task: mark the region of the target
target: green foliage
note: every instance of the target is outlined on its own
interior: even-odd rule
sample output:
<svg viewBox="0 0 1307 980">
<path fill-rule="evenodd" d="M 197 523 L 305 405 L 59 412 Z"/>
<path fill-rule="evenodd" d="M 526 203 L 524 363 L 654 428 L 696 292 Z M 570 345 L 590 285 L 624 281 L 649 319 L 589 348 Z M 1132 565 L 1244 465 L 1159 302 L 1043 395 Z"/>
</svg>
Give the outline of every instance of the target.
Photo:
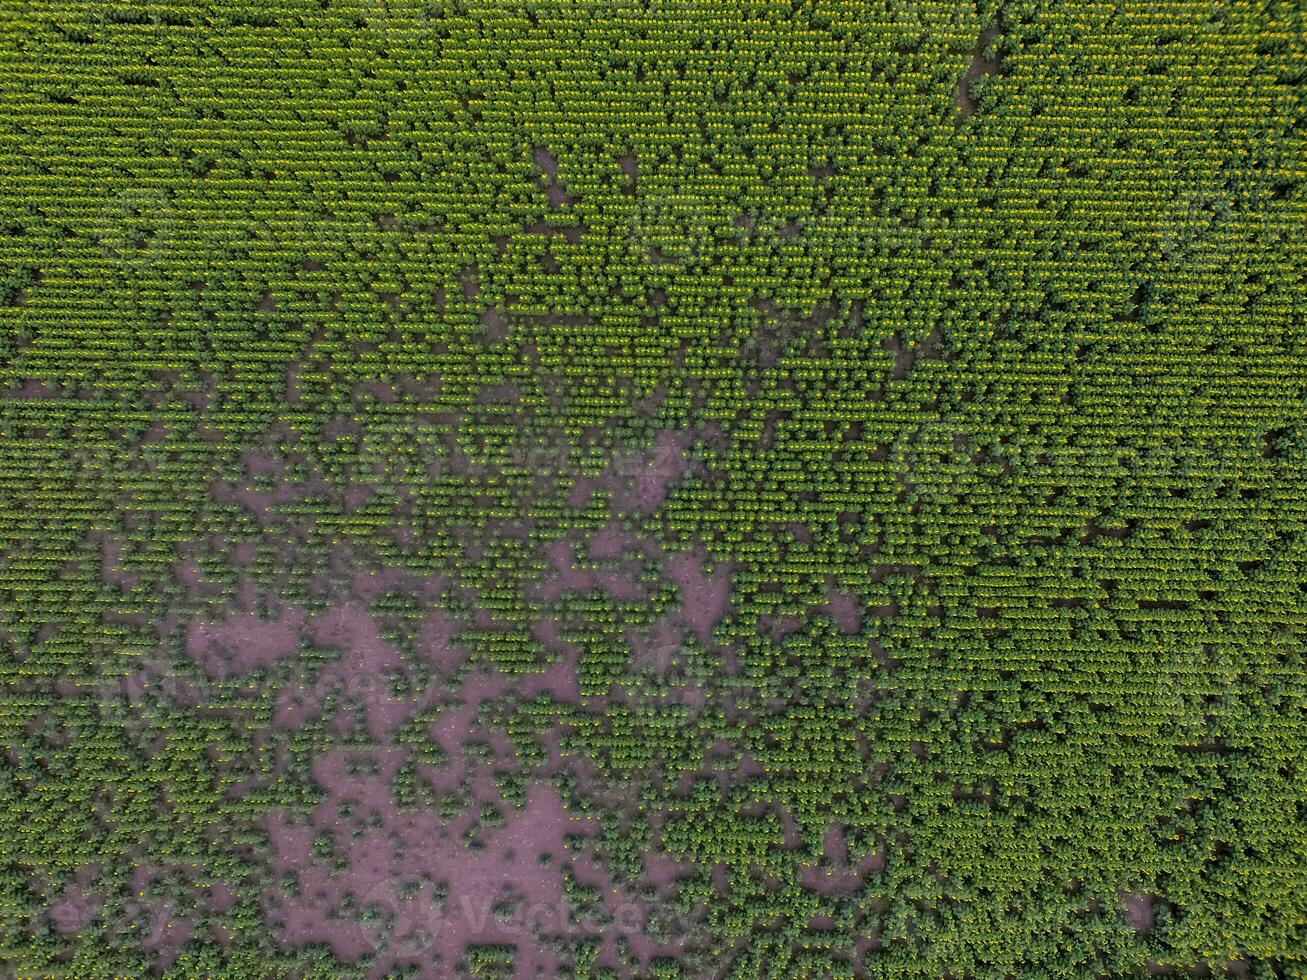
<svg viewBox="0 0 1307 980">
<path fill-rule="evenodd" d="M 1307 369 L 1302 13 L 1293 3 L 752 1 L 374 0 L 138 3 L 10 3 L 0 29 L 0 665 L 0 972 L 46 976 L 364 976 L 321 941 L 282 944 L 265 898 L 302 888 L 269 857 L 269 814 L 309 821 L 328 793 L 313 765 L 335 748 L 401 750 L 390 801 L 402 816 L 434 814 L 472 841 L 495 835 L 546 781 L 587 826 L 548 865 L 573 908 L 608 924 L 617 900 L 650 913 L 635 929 L 676 948 L 645 950 L 614 926 L 539 940 L 574 976 L 1140 977 L 1152 966 L 1295 976 L 1307 966 L 1307 674 Z M 402 664 L 365 690 L 349 687 L 350 642 L 300 636 L 295 654 L 227 674 L 205 666 L 189 630 L 242 613 L 270 622 L 291 607 L 314 619 L 347 603 L 364 611 Z M 510 977 L 531 950 L 493 944 L 456 950 L 441 970 Z M 355 800 L 315 867 L 342 870 L 373 817 Z M 705 599 L 717 570 L 728 572 L 729 601 L 714 615 Z M 462 711 L 470 734 L 450 754 L 437 736 Z M 423 632 L 437 608 L 455 624 L 439 643 Z M 651 855 L 684 871 L 656 887 Z M 388 729 L 378 705 L 412 707 Z M 431 774 L 465 767 L 453 790 Z"/>
</svg>

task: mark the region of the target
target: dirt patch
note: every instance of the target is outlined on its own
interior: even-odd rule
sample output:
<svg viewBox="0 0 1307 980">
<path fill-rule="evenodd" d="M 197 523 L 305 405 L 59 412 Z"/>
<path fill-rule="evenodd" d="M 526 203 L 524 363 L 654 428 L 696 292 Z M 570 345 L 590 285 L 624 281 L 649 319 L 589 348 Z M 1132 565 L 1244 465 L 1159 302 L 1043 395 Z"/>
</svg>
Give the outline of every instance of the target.
<svg viewBox="0 0 1307 980">
<path fill-rule="evenodd" d="M 295 658 L 298 649 L 300 628 L 304 621 L 304 611 L 297 607 L 287 606 L 276 620 L 267 620 L 251 613 L 234 615 L 217 622 L 192 621 L 185 638 L 186 652 L 198 663 L 208 676 L 216 678 L 245 674 L 260 667 L 269 667 L 281 660 Z"/>
<path fill-rule="evenodd" d="M 993 42 L 1001 37 L 1001 27 L 994 25 L 983 29 L 972 52 L 972 58 L 957 85 L 955 93 L 955 102 L 959 115 L 964 116 L 972 114 L 977 106 L 970 92 L 972 83 L 983 76 L 1001 74 L 1001 63 L 999 59 L 986 57 L 986 51 Z"/>
<path fill-rule="evenodd" d="M 1151 934 L 1155 925 L 1155 896 L 1145 892 L 1123 892 L 1121 896 L 1122 908 L 1127 922 L 1139 936 L 1147 936 Z"/>
</svg>

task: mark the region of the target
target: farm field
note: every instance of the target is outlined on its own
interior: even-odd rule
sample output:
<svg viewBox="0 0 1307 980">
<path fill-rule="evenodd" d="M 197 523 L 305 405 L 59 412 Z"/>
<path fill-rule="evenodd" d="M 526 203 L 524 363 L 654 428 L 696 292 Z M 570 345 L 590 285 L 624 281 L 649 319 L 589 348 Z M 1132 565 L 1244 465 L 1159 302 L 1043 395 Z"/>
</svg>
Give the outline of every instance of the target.
<svg viewBox="0 0 1307 980">
<path fill-rule="evenodd" d="M 1307 15 L 1278 0 L 283 0 L 279 3 L 8 0 L 0 20 L 0 978 L 989 978 L 1307 977 L 1307 162 Z"/>
</svg>

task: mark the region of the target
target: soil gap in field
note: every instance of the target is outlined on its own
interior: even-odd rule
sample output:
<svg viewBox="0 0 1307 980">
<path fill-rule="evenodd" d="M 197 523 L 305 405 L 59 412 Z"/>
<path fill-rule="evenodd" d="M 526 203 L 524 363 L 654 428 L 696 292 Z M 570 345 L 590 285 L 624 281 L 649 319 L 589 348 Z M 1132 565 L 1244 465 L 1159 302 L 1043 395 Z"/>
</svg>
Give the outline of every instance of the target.
<svg viewBox="0 0 1307 980">
<path fill-rule="evenodd" d="M 967 68 L 959 80 L 955 95 L 955 101 L 958 112 L 964 117 L 973 113 L 977 105 L 971 94 L 972 83 L 984 75 L 998 75 L 1001 71 L 1000 57 L 989 58 L 985 54 L 993 42 L 1000 38 L 1002 29 L 995 23 L 981 31 Z"/>
</svg>

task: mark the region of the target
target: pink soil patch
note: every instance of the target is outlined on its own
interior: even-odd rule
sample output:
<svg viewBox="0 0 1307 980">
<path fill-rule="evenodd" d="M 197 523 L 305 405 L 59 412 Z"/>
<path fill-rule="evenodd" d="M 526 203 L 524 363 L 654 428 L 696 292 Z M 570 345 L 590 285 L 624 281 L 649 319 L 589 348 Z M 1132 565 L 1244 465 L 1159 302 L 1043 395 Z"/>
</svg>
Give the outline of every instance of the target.
<svg viewBox="0 0 1307 980">
<path fill-rule="evenodd" d="M 540 673 L 523 675 L 518 681 L 517 692 L 520 697 L 532 699 L 543 693 L 549 693 L 558 701 L 575 704 L 581 700 L 577 674 L 577 668 L 580 651 L 576 645 L 562 639 L 557 621 L 550 619 L 539 619 L 533 625 L 532 631 L 535 638 L 548 648 L 559 653 L 560 657 Z"/>
<path fill-rule="evenodd" d="M 843 829 L 838 823 L 830 823 L 827 828 L 824 842 L 823 853 L 830 867 L 826 868 L 812 865 L 802 865 L 799 869 L 800 884 L 805 888 L 825 896 L 849 895 L 857 892 L 863 887 L 865 876 L 883 869 L 883 860 L 876 861 L 883 856 L 876 852 L 871 853 L 858 862 L 856 868 L 850 866 L 847 842 L 844 837 Z"/>
<path fill-rule="evenodd" d="M 566 499 L 566 504 L 570 509 L 584 510 L 588 505 L 594 490 L 599 485 L 599 481 L 591 478 L 583 478 L 577 480 L 570 491 Z"/>
<path fill-rule="evenodd" d="M 674 892 L 678 880 L 694 875 L 694 868 L 692 863 L 678 859 L 668 854 L 650 850 L 643 854 L 644 872 L 644 880 L 661 893 L 668 894 Z"/>
<path fill-rule="evenodd" d="M 573 549 L 571 544 L 563 539 L 552 543 L 546 548 L 546 557 L 553 571 L 553 575 L 538 586 L 538 597 L 545 602 L 554 602 L 566 592 L 587 592 L 593 585 L 593 577 L 590 573 L 575 566 Z"/>
<path fill-rule="evenodd" d="M 573 545 L 565 540 L 557 540 L 546 548 L 546 558 L 553 573 L 537 586 L 537 597 L 547 603 L 556 601 L 567 592 L 585 593 L 597 588 L 603 590 L 615 601 L 629 603 L 648 599 L 648 589 L 639 579 L 643 565 L 635 559 L 624 562 L 617 568 L 588 569 L 576 566 Z"/>
<path fill-rule="evenodd" d="M 16 389 L 10 389 L 4 392 L 5 397 L 16 399 L 40 399 L 53 398 L 59 396 L 59 390 L 56 386 L 48 385 L 40 379 L 27 379 L 22 386 Z"/>
<path fill-rule="evenodd" d="M 758 632 L 766 635 L 775 642 L 781 642 L 788 636 L 799 632 L 803 629 L 804 620 L 800 617 L 788 614 L 779 616 L 759 615 Z"/>
<path fill-rule="evenodd" d="M 252 614 L 238 614 L 219 622 L 207 623 L 194 619 L 188 628 L 185 643 L 187 653 L 212 677 L 244 674 L 260 667 L 270 667 L 280 660 L 294 657 L 298 647 L 300 629 L 304 621 L 304 611 L 298 607 L 286 606 L 277 620 L 269 621 Z"/>
<path fill-rule="evenodd" d="M 847 634 L 854 634 L 860 631 L 862 620 L 863 604 L 857 597 L 842 591 L 837 590 L 832 587 L 828 595 L 827 610 L 831 616 L 840 632 Z"/>
<path fill-rule="evenodd" d="M 303 826 L 292 826 L 286 813 L 273 814 L 267 821 L 276 870 L 296 874 L 296 894 L 272 893 L 267 896 L 269 911 L 286 946 L 325 942 L 339 959 L 350 963 L 375 953 L 367 976 L 380 977 L 399 967 L 417 967 L 420 977 L 448 978 L 467 946 L 499 943 L 515 947 L 515 976 L 564 976 L 565 965 L 543 939 L 589 931 L 570 917 L 560 867 L 570 865 L 579 878 L 598 880 L 612 893 L 612 885 L 587 858 L 571 855 L 566 835 L 593 835 L 593 823 L 568 814 L 554 789 L 537 783 L 528 787 L 524 808 L 509 809 L 501 826 L 475 829 L 482 846 L 471 850 L 463 842 L 477 823 L 477 807 L 446 821 L 430 808 L 402 809 L 395 806 L 391 785 L 405 752 L 397 748 L 354 751 L 331 750 L 313 762 L 314 778 L 328 794 Z M 314 861 L 311 842 L 325 832 L 345 867 L 334 874 Z M 368 926 L 341 915 L 346 904 L 381 912 L 382 923 Z M 477 780 L 477 799 L 494 799 L 494 787 L 487 774 Z M 492 913 L 495 903 L 508 899 L 514 903 L 515 913 L 503 919 Z M 350 818 L 340 816 L 345 803 L 355 808 Z M 367 773 L 359 774 L 358 760 L 370 763 Z M 639 936 L 626 938 L 637 948 Z"/>
<path fill-rule="evenodd" d="M 620 510 L 652 513 L 664 502 L 671 487 L 685 477 L 688 471 L 685 454 L 692 440 L 688 434 L 663 431 L 658 436 L 652 449 L 641 457 L 623 461 L 617 470 L 632 479 L 615 500 L 615 506 Z"/>
<path fill-rule="evenodd" d="M 625 569 L 617 570 L 604 569 L 593 573 L 594 583 L 617 602 L 630 603 L 648 599 L 648 589 L 638 580 L 639 564 L 633 564 Z"/>
<path fill-rule="evenodd" d="M 669 672 L 684 644 L 683 634 L 672 617 L 664 617 L 653 624 L 647 635 L 634 629 L 627 632 L 627 642 L 633 654 L 632 665 L 637 668 L 649 669 L 659 676 L 664 676 Z"/>
<path fill-rule="evenodd" d="M 167 970 L 175 963 L 184 947 L 189 943 L 194 934 L 194 922 L 188 917 L 174 917 L 168 905 L 160 905 L 153 910 L 149 932 L 141 943 L 142 948 L 153 954 L 156 967 L 161 970 Z"/>
<path fill-rule="evenodd" d="M 284 504 L 296 502 L 315 496 L 331 499 L 336 496 L 330 483 L 318 474 L 312 474 L 302 482 L 294 483 L 281 479 L 285 463 L 265 455 L 251 452 L 244 455 L 243 459 L 251 479 L 271 478 L 274 482 L 270 488 L 260 490 L 248 483 L 239 485 L 219 480 L 213 482 L 211 489 L 214 499 L 221 503 L 238 503 L 257 518 L 261 526 L 268 526 L 278 519 L 277 509 Z"/>
<path fill-rule="evenodd" d="M 372 604 L 388 593 L 397 592 L 420 595 L 423 599 L 431 600 L 442 594 L 447 586 L 446 580 L 440 576 L 417 576 L 400 567 L 388 566 L 376 571 L 359 571 L 354 575 L 352 584 L 355 593 L 368 604 Z"/>
<path fill-rule="evenodd" d="M 547 148 L 540 146 L 533 147 L 533 159 L 537 166 L 550 178 L 557 178 L 558 173 L 557 166 L 557 161 Z"/>
<path fill-rule="evenodd" d="M 92 895 L 78 885 L 71 885 L 66 890 L 61 899 L 49 908 L 49 916 L 55 928 L 61 935 L 70 936 L 81 932 L 98 916 L 101 903 L 98 897 Z"/>
<path fill-rule="evenodd" d="M 1123 892 L 1120 897 L 1127 922 L 1139 935 L 1148 935 L 1153 931 L 1155 921 L 1154 896 L 1145 892 Z"/>
<path fill-rule="evenodd" d="M 483 702 L 503 695 L 510 685 L 507 679 L 499 675 L 478 674 L 467 677 L 458 690 L 464 701 L 461 705 L 446 708 L 428 728 L 428 737 L 444 751 L 449 762 L 439 770 L 425 765 L 418 767 L 423 776 L 441 792 L 454 792 L 465 778 L 469 764 L 462 751 L 463 746 L 473 732 L 475 720 Z"/>
<path fill-rule="evenodd" d="M 344 513 L 351 514 L 366 504 L 377 492 L 375 488 L 367 485 L 355 485 L 346 488 L 341 496 L 341 505 Z"/>
<path fill-rule="evenodd" d="M 284 471 L 284 463 L 274 457 L 264 454 L 250 451 L 242 454 L 242 461 L 250 477 L 255 478 L 274 475 L 278 476 Z"/>
<path fill-rule="evenodd" d="M 843 829 L 838 823 L 833 822 L 828 825 L 824 841 L 823 852 L 827 859 L 837 865 L 846 864 L 848 856 L 848 846 L 844 836 Z"/>
<path fill-rule="evenodd" d="M 610 521 L 590 536 L 587 542 L 587 549 L 589 557 L 594 560 L 614 560 L 619 558 L 626 552 L 633 549 L 637 543 L 635 537 L 616 521 Z"/>
<path fill-rule="evenodd" d="M 207 905 L 210 910 L 216 913 L 226 912 L 236 904 L 237 898 L 236 894 L 230 886 L 223 882 L 216 882 L 210 887 Z"/>
<path fill-rule="evenodd" d="M 599 477 L 579 478 L 573 486 L 567 499 L 567 505 L 574 509 L 586 509 L 595 489 L 608 489 L 612 494 L 611 507 L 614 513 L 652 513 L 662 505 L 672 487 L 689 475 L 691 469 L 685 455 L 695 439 L 690 432 L 661 431 L 657 436 L 653 446 L 643 452 L 617 457 Z"/>
<path fill-rule="evenodd" d="M 417 653 L 425 660 L 444 674 L 453 674 L 465 660 L 466 654 L 455 646 L 454 639 L 461 626 L 460 622 L 452 618 L 443 609 L 435 608 L 426 616 L 419 631 L 417 645 Z"/>
<path fill-rule="evenodd" d="M 721 620 L 728 609 L 731 590 L 731 569 L 725 565 L 720 565 L 710 574 L 704 573 L 702 557 L 684 553 L 674 556 L 666 565 L 667 576 L 680 588 L 683 605 L 682 616 L 695 632 L 701 643 L 706 644 L 710 641 L 713 629 Z"/>
<path fill-rule="evenodd" d="M 205 578 L 197 562 L 190 559 L 182 559 L 173 564 L 174 575 L 186 590 L 187 596 L 191 598 L 219 595 L 222 590 L 222 583 Z"/>
<path fill-rule="evenodd" d="M 101 578 L 107 583 L 115 586 L 124 591 L 134 590 L 139 581 L 139 576 L 124 569 L 121 563 L 122 549 L 122 543 L 106 536 L 101 539 Z"/>
<path fill-rule="evenodd" d="M 380 381 L 369 381 L 356 383 L 353 389 L 354 401 L 359 401 L 368 396 L 383 404 L 393 404 L 397 399 L 396 391 L 393 385 Z"/>
<path fill-rule="evenodd" d="M 241 566 L 246 565 L 252 562 L 257 553 L 257 549 L 254 544 L 247 542 L 233 544 L 230 550 L 229 561 L 232 565 Z"/>
<path fill-rule="evenodd" d="M 331 693 L 339 693 L 347 700 L 362 700 L 369 738 L 384 741 L 402 724 L 429 704 L 437 692 L 435 688 L 403 696 L 392 689 L 392 678 L 401 677 L 411 684 L 411 669 L 396 649 L 381 636 L 380 629 L 364 607 L 356 603 L 344 603 L 315 616 L 307 625 L 306 632 L 316 645 L 338 649 L 342 654 L 336 662 L 324 668 L 313 683 L 281 690 L 274 712 L 273 723 L 282 728 L 297 728 L 320 713 L 323 700 Z M 350 726 L 342 715 L 337 724 L 346 732 Z M 342 703 L 341 712 L 348 710 L 350 705 Z"/>
</svg>

